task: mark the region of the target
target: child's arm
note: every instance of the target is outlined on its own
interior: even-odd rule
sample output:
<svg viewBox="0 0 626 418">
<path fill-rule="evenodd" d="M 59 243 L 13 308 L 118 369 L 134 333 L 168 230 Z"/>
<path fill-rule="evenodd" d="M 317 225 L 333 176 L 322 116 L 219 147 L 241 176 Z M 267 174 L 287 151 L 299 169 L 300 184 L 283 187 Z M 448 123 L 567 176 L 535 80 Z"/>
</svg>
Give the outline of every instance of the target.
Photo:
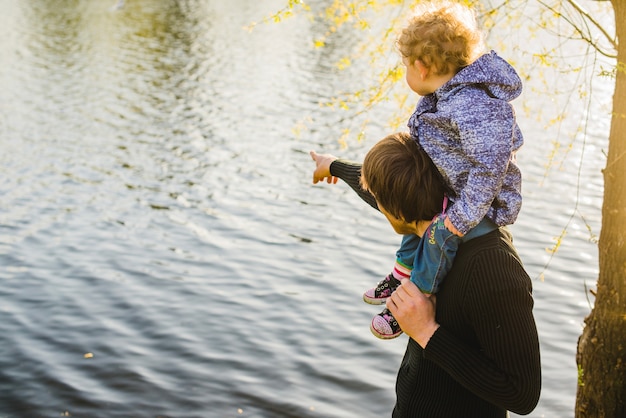
<svg viewBox="0 0 626 418">
<path fill-rule="evenodd" d="M 461 233 L 452 223 L 449 218 L 450 217 L 445 217 L 444 221 L 444 225 L 451 233 L 460 237 L 462 237 L 466 234 Z"/>
<path fill-rule="evenodd" d="M 512 193 L 515 185 L 511 183 L 515 179 L 507 178 L 507 172 L 515 145 L 514 141 L 516 124 L 512 108 L 509 103 L 500 101 L 477 101 L 473 106 L 473 112 L 466 112 L 456 118 L 460 127 L 460 144 L 462 151 L 472 163 L 468 173 L 467 179 L 462 189 L 458 191 L 454 204 L 448 212 L 449 224 L 462 233 L 466 233 L 486 216 L 495 199 L 501 192 L 504 182 Z M 506 205 L 513 205 L 508 210 L 514 211 L 513 207 L 519 203 L 519 196 L 511 196 L 512 201 L 507 201 Z M 453 234 L 454 230 L 446 225 Z M 513 219 L 507 220 L 512 224 Z"/>
</svg>

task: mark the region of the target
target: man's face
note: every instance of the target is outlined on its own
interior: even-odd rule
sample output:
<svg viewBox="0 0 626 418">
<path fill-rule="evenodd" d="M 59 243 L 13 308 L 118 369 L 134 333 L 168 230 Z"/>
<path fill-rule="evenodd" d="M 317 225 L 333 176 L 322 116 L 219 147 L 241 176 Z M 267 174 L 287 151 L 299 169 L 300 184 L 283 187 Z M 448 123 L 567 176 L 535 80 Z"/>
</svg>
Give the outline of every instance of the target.
<svg viewBox="0 0 626 418">
<path fill-rule="evenodd" d="M 401 235 L 414 234 L 415 232 L 415 226 L 409 223 L 402 219 L 397 218 L 393 215 L 388 212 L 377 202 L 379 210 L 383 213 L 393 228 L 396 233 Z"/>
</svg>

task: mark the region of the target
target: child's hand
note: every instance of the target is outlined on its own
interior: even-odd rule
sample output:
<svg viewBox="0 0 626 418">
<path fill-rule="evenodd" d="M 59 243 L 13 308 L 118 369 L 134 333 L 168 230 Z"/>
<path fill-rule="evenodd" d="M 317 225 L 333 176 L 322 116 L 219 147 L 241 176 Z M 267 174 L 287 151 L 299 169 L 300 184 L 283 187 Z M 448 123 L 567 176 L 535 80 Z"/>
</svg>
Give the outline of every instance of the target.
<svg viewBox="0 0 626 418">
<path fill-rule="evenodd" d="M 451 233 L 460 237 L 462 237 L 465 235 L 459 232 L 457 228 L 453 225 L 448 216 L 446 216 L 444 220 L 444 225 Z"/>
<path fill-rule="evenodd" d="M 324 180 L 328 183 L 337 184 L 338 178 L 331 175 L 330 170 L 330 164 L 338 158 L 330 154 L 318 154 L 314 151 L 310 151 L 310 155 L 316 164 L 316 168 L 313 174 L 313 183 L 315 184 L 319 182 Z"/>
</svg>

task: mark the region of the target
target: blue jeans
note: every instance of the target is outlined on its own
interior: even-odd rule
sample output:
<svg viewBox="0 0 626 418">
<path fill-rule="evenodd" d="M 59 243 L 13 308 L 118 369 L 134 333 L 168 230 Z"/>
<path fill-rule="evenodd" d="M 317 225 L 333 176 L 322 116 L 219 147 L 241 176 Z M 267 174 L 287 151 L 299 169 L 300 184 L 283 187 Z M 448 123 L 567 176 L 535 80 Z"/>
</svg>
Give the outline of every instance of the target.
<svg viewBox="0 0 626 418">
<path fill-rule="evenodd" d="M 490 219 L 484 218 L 481 222 L 462 237 L 452 234 L 444 225 L 445 215 L 441 214 L 434 218 L 422 238 L 416 235 L 404 235 L 401 244 L 396 254 L 398 263 L 412 269 L 410 279 L 424 293 L 436 293 L 439 289 L 439 285 L 451 268 L 459 245 L 474 238 L 484 235 L 498 228 Z"/>
</svg>

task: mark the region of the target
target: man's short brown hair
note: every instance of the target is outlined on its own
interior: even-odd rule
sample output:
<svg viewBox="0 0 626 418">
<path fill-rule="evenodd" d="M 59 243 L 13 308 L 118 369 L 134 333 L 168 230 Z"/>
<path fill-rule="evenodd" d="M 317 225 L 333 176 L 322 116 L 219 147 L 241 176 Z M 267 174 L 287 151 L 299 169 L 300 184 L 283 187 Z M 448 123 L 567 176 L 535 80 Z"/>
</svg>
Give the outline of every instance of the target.
<svg viewBox="0 0 626 418">
<path fill-rule="evenodd" d="M 435 215 L 441 212 L 444 188 L 436 168 L 429 157 L 408 133 L 396 133 L 386 137 L 373 146 L 366 156 L 363 163 L 361 181 L 362 187 L 372 193 L 379 205 L 396 218 L 409 222 L 433 219 Z"/>
</svg>

